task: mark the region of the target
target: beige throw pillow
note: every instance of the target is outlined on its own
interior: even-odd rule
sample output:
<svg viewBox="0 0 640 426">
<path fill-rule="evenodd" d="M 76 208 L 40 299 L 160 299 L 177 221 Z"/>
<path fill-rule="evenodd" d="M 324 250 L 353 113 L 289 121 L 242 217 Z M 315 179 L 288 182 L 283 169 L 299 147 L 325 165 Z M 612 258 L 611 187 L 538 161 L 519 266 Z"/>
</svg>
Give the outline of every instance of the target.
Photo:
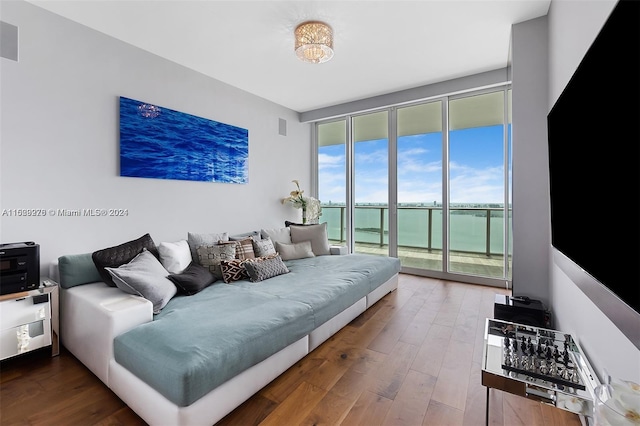
<svg viewBox="0 0 640 426">
<path fill-rule="evenodd" d="M 325 222 L 321 224 L 307 225 L 290 225 L 291 241 L 294 243 L 298 243 L 304 241 L 310 241 L 311 243 L 313 253 L 317 256 L 326 255 L 330 255 L 330 247 L 327 232 L 327 223 Z"/>
<path fill-rule="evenodd" d="M 284 260 L 292 260 L 304 258 L 315 257 L 314 253 L 313 253 L 310 241 L 304 241 L 299 243 L 288 244 L 277 242 L 276 243 L 277 250 L 283 261 Z"/>
</svg>

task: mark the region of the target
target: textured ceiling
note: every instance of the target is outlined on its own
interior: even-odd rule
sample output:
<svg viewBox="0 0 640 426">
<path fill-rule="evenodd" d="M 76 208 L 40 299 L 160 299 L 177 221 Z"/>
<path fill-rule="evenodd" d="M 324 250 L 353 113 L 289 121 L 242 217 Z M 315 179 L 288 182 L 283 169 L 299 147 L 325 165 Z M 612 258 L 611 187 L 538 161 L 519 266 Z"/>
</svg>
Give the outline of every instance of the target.
<svg viewBox="0 0 640 426">
<path fill-rule="evenodd" d="M 70 0 L 29 0 L 34 4 L 214 78 L 299 112 L 306 111 L 438 82 L 507 66 L 511 24 L 546 15 L 551 0 L 506 0 L 338 1 L 298 1 L 136 0 Z M 333 26 L 335 56 L 331 61 L 321 64 L 302 63 L 294 54 L 293 29 L 304 20 L 322 20 Z"/>
</svg>

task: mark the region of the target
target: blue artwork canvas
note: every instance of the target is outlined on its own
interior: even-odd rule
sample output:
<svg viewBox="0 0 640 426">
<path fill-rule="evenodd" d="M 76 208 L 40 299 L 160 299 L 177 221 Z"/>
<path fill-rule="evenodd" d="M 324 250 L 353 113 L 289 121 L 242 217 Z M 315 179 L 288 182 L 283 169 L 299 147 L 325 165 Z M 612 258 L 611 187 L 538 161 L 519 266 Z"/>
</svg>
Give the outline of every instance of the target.
<svg viewBox="0 0 640 426">
<path fill-rule="evenodd" d="M 248 183 L 248 130 L 208 119 L 120 96 L 120 176 L 230 183 Z"/>
</svg>

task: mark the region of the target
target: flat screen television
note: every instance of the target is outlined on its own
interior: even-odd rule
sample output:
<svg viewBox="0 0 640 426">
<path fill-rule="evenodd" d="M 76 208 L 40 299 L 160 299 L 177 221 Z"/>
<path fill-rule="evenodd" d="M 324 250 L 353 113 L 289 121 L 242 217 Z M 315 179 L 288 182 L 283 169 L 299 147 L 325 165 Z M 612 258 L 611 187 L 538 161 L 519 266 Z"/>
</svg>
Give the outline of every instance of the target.
<svg viewBox="0 0 640 426">
<path fill-rule="evenodd" d="M 619 0 L 572 77 L 548 115 L 548 138 L 552 245 L 555 249 L 554 260 L 584 292 L 636 346 L 640 348 L 640 79 L 640 2 L 632 0 Z"/>
</svg>

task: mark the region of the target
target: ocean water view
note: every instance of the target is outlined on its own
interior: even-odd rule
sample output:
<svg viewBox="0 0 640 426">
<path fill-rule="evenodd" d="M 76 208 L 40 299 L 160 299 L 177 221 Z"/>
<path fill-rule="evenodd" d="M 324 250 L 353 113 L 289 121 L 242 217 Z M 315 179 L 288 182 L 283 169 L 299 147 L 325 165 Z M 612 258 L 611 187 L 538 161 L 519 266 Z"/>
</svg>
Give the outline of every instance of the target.
<svg viewBox="0 0 640 426">
<path fill-rule="evenodd" d="M 246 183 L 248 179 L 248 130 L 208 119 L 126 98 L 120 96 L 120 162 L 121 176 L 231 183 Z"/>
<path fill-rule="evenodd" d="M 468 208 L 452 208 L 449 222 L 450 228 L 450 249 L 454 251 L 478 253 L 487 253 L 487 214 L 490 214 L 489 250 L 491 255 L 503 255 L 503 212 L 500 208 L 490 207 L 468 209 Z M 442 209 L 431 207 L 398 207 L 398 245 L 407 247 L 442 250 Z M 355 206 L 355 242 L 380 244 L 380 232 L 381 220 L 383 224 L 383 244 L 388 244 L 388 209 L 386 205 L 368 206 Z M 327 222 L 329 238 L 334 241 L 339 241 L 345 237 L 340 232 L 341 222 L 341 215 L 344 215 L 344 206 L 330 205 L 323 205 L 323 210 L 320 222 Z M 429 247 L 429 213 L 431 209 L 431 244 Z"/>
</svg>

